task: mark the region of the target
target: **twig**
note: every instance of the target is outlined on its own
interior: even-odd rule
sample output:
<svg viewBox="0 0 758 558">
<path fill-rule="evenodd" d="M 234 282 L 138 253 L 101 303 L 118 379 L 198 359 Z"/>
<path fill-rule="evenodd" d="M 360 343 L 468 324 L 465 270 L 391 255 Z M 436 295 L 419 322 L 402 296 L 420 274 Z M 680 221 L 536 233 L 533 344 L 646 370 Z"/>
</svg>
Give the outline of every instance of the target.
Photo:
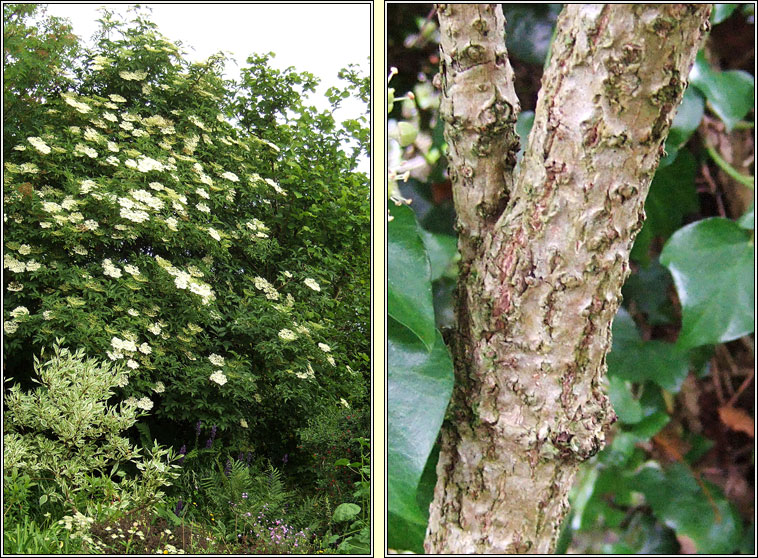
<svg viewBox="0 0 758 558">
<path fill-rule="evenodd" d="M 748 386 L 752 382 L 755 373 L 755 369 L 751 368 L 748 375 L 737 390 L 732 396 L 727 404 L 728 406 L 732 406 L 737 400 L 742 393 Z"/>
<path fill-rule="evenodd" d="M 731 373 L 730 378 L 738 376 L 738 369 L 731 355 L 725 345 L 716 345 L 716 352 L 719 353 L 723 360 L 725 360 L 729 368 Z M 732 385 L 731 381 L 727 381 L 726 384 L 727 391 L 729 391 L 731 396 L 734 394 L 734 389 Z"/>
<path fill-rule="evenodd" d="M 726 217 L 726 214 L 723 202 L 717 186 L 714 181 L 706 164 L 703 164 L 702 167 L 703 176 L 709 184 L 710 190 L 716 200 L 718 208 L 719 214 L 722 217 Z"/>
<path fill-rule="evenodd" d="M 717 396 L 720 406 L 723 406 L 725 400 L 720 380 L 719 372 L 717 364 L 717 359 L 713 358 L 711 362 L 712 374 L 713 381 L 716 391 Z"/>
</svg>

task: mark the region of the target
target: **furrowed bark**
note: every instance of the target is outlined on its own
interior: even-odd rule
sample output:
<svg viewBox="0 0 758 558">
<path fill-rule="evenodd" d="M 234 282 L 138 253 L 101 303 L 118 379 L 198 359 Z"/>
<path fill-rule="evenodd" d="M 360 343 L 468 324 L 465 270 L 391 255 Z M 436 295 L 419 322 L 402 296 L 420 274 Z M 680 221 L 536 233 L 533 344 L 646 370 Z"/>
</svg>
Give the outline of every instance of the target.
<svg viewBox="0 0 758 558">
<path fill-rule="evenodd" d="M 618 308 L 633 240 L 644 220 L 644 201 L 699 45 L 708 27 L 709 5 L 567 5 L 559 19 L 550 65 L 543 78 L 532 133 L 515 181 L 510 180 L 516 147 L 513 128 L 519 105 L 512 94 L 512 75 L 502 39 L 499 5 L 438 5 L 442 53 L 442 106 L 458 222 L 461 261 L 457 299 L 457 331 L 452 346 L 457 381 L 440 439 L 441 450 L 425 548 L 428 553 L 552 553 L 568 506 L 568 496 L 578 464 L 598 452 L 615 417 L 603 388 L 612 319 Z"/>
</svg>

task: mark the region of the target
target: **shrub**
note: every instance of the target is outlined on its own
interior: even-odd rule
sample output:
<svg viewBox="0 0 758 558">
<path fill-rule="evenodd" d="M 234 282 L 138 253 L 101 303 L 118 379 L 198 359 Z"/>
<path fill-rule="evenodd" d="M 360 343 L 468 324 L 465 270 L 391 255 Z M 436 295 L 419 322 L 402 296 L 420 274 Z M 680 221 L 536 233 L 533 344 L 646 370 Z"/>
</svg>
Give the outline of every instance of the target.
<svg viewBox="0 0 758 558">
<path fill-rule="evenodd" d="M 73 353 L 56 345 L 50 358 L 43 363 L 35 358 L 38 388 L 24 393 L 17 384 L 11 387 L 4 399 L 6 408 L 4 424 L 4 488 L 9 496 L 5 509 L 17 519 L 33 512 L 37 515 L 48 505 L 48 510 L 103 511 L 102 506 L 111 502 L 112 509 L 130 507 L 149 507 L 162 500 L 164 494 L 161 489 L 177 476 L 168 462 L 172 456 L 171 451 L 155 446 L 150 456 L 140 456 L 140 450 L 119 434 L 136 423 L 147 401 L 123 402 L 117 406 L 107 404 L 114 395 L 114 388 L 126 379 L 124 366 L 84 358 L 82 349 Z M 123 465 L 132 464 L 138 470 L 135 476 L 127 479 Z"/>
<path fill-rule="evenodd" d="M 313 76 L 268 68 L 268 56 L 251 56 L 238 84 L 222 78 L 223 55 L 195 65 L 184 60 L 178 47 L 159 35 L 151 22 L 139 15 L 130 23 L 117 22 L 106 12 L 101 36 L 95 49 L 79 60 L 71 90 L 41 99 L 41 117 L 26 122 L 21 141 L 8 151 L 4 176 L 5 226 L 5 359 L 20 383 L 30 374 L 31 354 L 65 333 L 68 342 L 104 359 L 126 363 L 130 377 L 118 392 L 131 400 L 152 400 L 155 420 L 174 422 L 174 432 L 203 420 L 241 443 L 252 438 L 272 452 L 284 453 L 280 434 L 304 425 L 312 409 L 336 403 L 341 397 L 353 404 L 367 403 L 369 286 L 369 183 L 366 174 L 354 171 L 357 154 L 344 148 L 357 130 L 338 127 L 329 112 L 320 113 L 302 104 L 301 97 L 318 83 Z"/>
</svg>

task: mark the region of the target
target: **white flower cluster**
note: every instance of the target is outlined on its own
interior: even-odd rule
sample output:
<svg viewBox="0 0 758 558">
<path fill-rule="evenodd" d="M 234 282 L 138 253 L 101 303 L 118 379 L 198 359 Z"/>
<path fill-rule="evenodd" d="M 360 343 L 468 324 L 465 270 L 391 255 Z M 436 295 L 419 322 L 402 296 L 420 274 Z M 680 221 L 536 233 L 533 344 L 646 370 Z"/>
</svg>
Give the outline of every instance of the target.
<svg viewBox="0 0 758 558">
<path fill-rule="evenodd" d="M 74 155 L 79 156 L 87 155 L 91 158 L 98 158 L 98 152 L 94 149 L 81 143 L 77 143 L 74 149 Z"/>
<path fill-rule="evenodd" d="M 25 263 L 15 259 L 12 254 L 6 253 L 8 254 L 4 254 L 3 263 L 4 267 L 15 273 L 20 273 L 26 271 L 35 271 L 41 268 L 43 266 L 34 260 L 30 260 L 29 262 Z"/>
<path fill-rule="evenodd" d="M 144 397 L 142 398 L 136 402 L 136 406 L 144 410 L 148 411 L 153 408 L 153 403 L 148 397 Z"/>
<path fill-rule="evenodd" d="M 119 71 L 119 76 L 124 79 L 130 81 L 140 81 L 144 80 L 147 76 L 147 72 L 141 71 L 132 72 L 128 71 Z"/>
<path fill-rule="evenodd" d="M 193 115 L 188 115 L 188 120 L 195 125 L 203 130 L 207 130 L 207 129 L 202 121 L 197 117 Z"/>
<path fill-rule="evenodd" d="M 297 335 L 292 331 L 288 329 L 281 329 L 278 334 L 279 338 L 280 338 L 285 341 L 292 341 L 296 339 L 297 339 Z"/>
<path fill-rule="evenodd" d="M 238 182 L 239 180 L 238 176 L 236 174 L 227 171 L 220 175 L 221 177 L 231 181 L 234 182 Z"/>
<path fill-rule="evenodd" d="M 125 103 L 127 100 L 123 97 L 121 95 L 115 94 L 110 94 L 109 97 L 113 102 Z"/>
<path fill-rule="evenodd" d="M 224 366 L 225 360 L 222 356 L 212 353 L 208 358 L 211 363 L 216 366 Z"/>
<path fill-rule="evenodd" d="M 208 232 L 211 237 L 217 241 L 221 241 L 221 238 L 218 232 L 214 229 L 210 227 L 209 226 L 208 231 Z"/>
<path fill-rule="evenodd" d="M 326 352 L 330 352 L 331 350 L 330 346 L 326 344 L 322 343 L 318 343 L 318 347 L 323 351 Z"/>
<path fill-rule="evenodd" d="M 147 191 L 142 189 L 139 189 L 131 192 L 132 197 L 138 201 L 143 203 L 148 206 L 154 210 L 158 211 L 164 207 L 164 202 Z"/>
<path fill-rule="evenodd" d="M 18 328 L 19 324 L 16 321 L 12 320 L 4 320 L 4 325 L 3 323 L 5 333 L 10 335 L 11 334 L 15 333 Z"/>
<path fill-rule="evenodd" d="M 155 385 L 153 389 L 156 393 L 164 393 L 165 391 L 165 386 L 163 382 L 159 381 Z"/>
<path fill-rule="evenodd" d="M 349 404 L 348 403 L 344 398 L 340 398 L 340 404 L 344 406 L 346 408 L 350 408 Z"/>
<path fill-rule="evenodd" d="M 115 278 L 121 278 L 122 274 L 121 270 L 116 266 L 115 266 L 111 260 L 106 258 L 102 261 L 102 266 L 104 269 L 104 275 L 109 276 Z"/>
<path fill-rule="evenodd" d="M 306 372 L 299 372 L 295 373 L 296 376 L 301 379 L 315 379 L 315 374 L 313 369 L 310 363 L 307 363 L 307 368 Z"/>
<path fill-rule="evenodd" d="M 11 316 L 14 318 L 18 319 L 25 318 L 29 316 L 29 310 L 24 306 L 18 306 L 12 311 L 11 312 Z"/>
<path fill-rule="evenodd" d="M 149 157 L 144 156 L 140 156 L 137 166 L 137 170 L 144 173 L 151 171 L 162 171 L 166 169 L 164 165 L 158 161 Z"/>
<path fill-rule="evenodd" d="M 84 136 L 85 140 L 94 142 L 99 143 L 103 141 L 103 136 L 98 132 L 92 128 L 85 128 Z"/>
<path fill-rule="evenodd" d="M 37 137 L 28 137 L 27 140 L 34 148 L 41 153 L 45 155 L 50 153 L 51 149 L 41 138 Z"/>
<path fill-rule="evenodd" d="M 94 65 L 92 67 L 93 70 L 98 71 L 111 64 L 111 60 L 101 55 L 98 55 L 93 58 Z"/>
<path fill-rule="evenodd" d="M 264 223 L 256 218 L 251 221 L 249 221 L 244 225 L 253 232 L 256 232 L 256 236 L 260 238 L 266 238 L 269 236 L 267 233 L 269 229 Z"/>
<path fill-rule="evenodd" d="M 188 289 L 193 293 L 201 297 L 203 305 L 207 305 L 215 296 L 211 287 L 207 284 L 199 281 L 192 277 L 191 273 L 180 270 L 173 266 L 168 260 L 156 255 L 155 257 L 158 265 L 167 271 L 171 275 L 175 277 L 175 284 L 178 289 Z"/>
<path fill-rule="evenodd" d="M 85 103 L 80 102 L 75 100 L 69 95 L 63 95 L 63 97 L 65 102 L 76 109 L 79 112 L 83 114 L 90 113 L 91 107 Z"/>
<path fill-rule="evenodd" d="M 254 277 L 254 285 L 258 290 L 262 290 L 265 294 L 266 298 L 270 300 L 279 300 L 280 296 L 278 292 L 273 285 L 272 285 L 265 279 L 261 277 Z"/>
<path fill-rule="evenodd" d="M 224 385 L 227 381 L 227 377 L 225 376 L 221 370 L 217 370 L 208 378 L 212 381 L 220 385 Z"/>
<path fill-rule="evenodd" d="M 92 190 L 97 188 L 97 184 L 91 179 L 86 179 L 81 182 L 80 187 L 80 193 L 83 195 L 89 194 Z"/>
<path fill-rule="evenodd" d="M 126 264 L 122 267 L 124 267 L 124 271 L 135 277 L 140 275 L 140 271 L 138 267 L 130 264 Z"/>
<path fill-rule="evenodd" d="M 313 290 L 318 292 L 321 290 L 320 286 L 314 279 L 310 278 L 306 278 L 303 282 L 307 286 Z"/>
</svg>

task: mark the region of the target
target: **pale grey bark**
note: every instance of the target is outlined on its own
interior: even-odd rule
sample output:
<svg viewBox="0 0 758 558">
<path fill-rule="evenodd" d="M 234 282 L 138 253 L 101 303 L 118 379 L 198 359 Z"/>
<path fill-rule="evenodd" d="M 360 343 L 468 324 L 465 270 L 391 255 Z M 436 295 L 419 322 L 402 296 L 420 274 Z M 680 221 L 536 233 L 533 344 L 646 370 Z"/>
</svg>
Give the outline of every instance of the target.
<svg viewBox="0 0 758 558">
<path fill-rule="evenodd" d="M 512 171 L 517 146 L 513 129 L 518 109 L 504 45 L 500 5 L 438 4 L 442 53 L 442 115 L 445 120 L 462 258 L 457 296 L 457 330 L 453 346 L 457 382 L 442 433 L 438 477 L 425 544 L 428 553 L 552 553 L 569 504 L 567 498 L 578 464 L 598 452 L 615 417 L 603 388 L 611 323 L 619 305 L 621 287 L 629 272 L 628 259 L 633 240 L 644 220 L 644 201 L 675 111 L 682 98 L 690 68 L 708 25 L 710 4 L 567 5 L 559 19 L 550 65 L 544 76 L 528 147 L 514 180 Z"/>
</svg>

